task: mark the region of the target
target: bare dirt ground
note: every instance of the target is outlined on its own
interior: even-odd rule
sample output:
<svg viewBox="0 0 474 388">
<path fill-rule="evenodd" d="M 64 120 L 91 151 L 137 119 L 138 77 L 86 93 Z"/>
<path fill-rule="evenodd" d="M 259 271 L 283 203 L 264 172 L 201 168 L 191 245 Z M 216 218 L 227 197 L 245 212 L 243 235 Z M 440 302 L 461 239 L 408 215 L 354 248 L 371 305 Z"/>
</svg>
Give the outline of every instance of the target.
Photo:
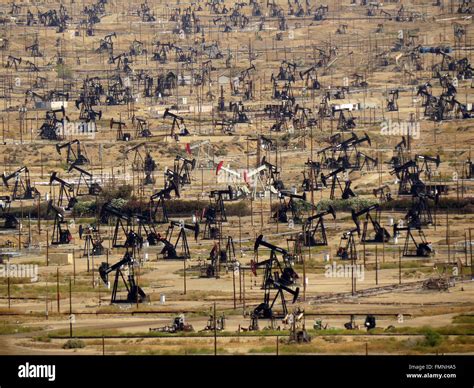
<svg viewBox="0 0 474 388">
<path fill-rule="evenodd" d="M 218 353 L 273 354 L 278 340 L 282 354 L 366 354 L 397 354 L 474 353 L 474 296 L 470 234 L 473 221 L 473 179 L 462 175 L 474 142 L 472 121 L 453 114 L 442 122 L 426 118 L 417 87 L 430 81 L 433 95 L 439 96 L 444 89 L 432 71 L 443 59 L 441 54 L 419 54 L 418 63 L 413 59 L 414 47 L 452 47 L 452 58 L 472 60 L 472 16 L 457 12 L 457 6 L 434 7 L 432 0 L 392 2 L 376 7 L 376 16 L 366 16 L 371 6 L 338 1 L 327 1 L 329 11 L 323 20 L 315 20 L 316 4 L 304 18 L 288 14 L 288 2 L 276 1 L 286 17 L 288 28 L 280 32 L 278 18 L 270 15 L 272 6 L 257 0 L 266 22 L 259 32 L 260 16 L 252 16 L 251 4 L 237 10 L 250 19 L 246 27 L 223 31 L 231 16 L 218 15 L 207 3 L 148 2 L 157 21 L 143 22 L 139 3 L 109 0 L 91 37 L 79 23 L 85 18 L 83 7 L 97 2 L 87 1 L 64 4 L 71 18 L 64 33 L 37 21 L 27 26 L 27 11 L 58 9 L 61 2 L 22 2 L 18 14 L 10 14 L 11 4 L 2 4 L 1 38 L 10 44 L 1 50 L 0 87 L 1 166 L 7 175 L 27 165 L 31 185 L 39 189 L 40 199 L 13 200 L 11 206 L 21 221 L 21 228 L 0 230 L 3 263 L 38 265 L 38 279 L 34 282 L 9 276 L 0 278 L 0 354 L 205 354 L 213 352 L 213 331 L 196 333 L 205 328 L 215 305 L 218 316 L 225 315 L 225 329 L 218 333 Z M 46 215 L 47 199 L 59 199 L 59 185 L 50 185 L 50 174 L 54 171 L 67 181 L 79 184 L 78 172 L 69 172 L 64 152 L 57 152 L 56 144 L 78 138 L 90 161 L 86 168 L 111 196 L 123 185 L 132 186 L 127 201 L 147 205 L 151 195 L 164 187 L 163 171 L 174 166 L 176 156 L 196 158 L 198 167 L 191 172 L 191 183 L 181 188 L 181 204 L 197 200 L 209 202 L 209 191 L 246 184 L 215 173 L 218 162 L 235 172 L 259 167 L 263 156 L 278 168 L 286 188 L 300 192 L 307 159 L 318 160 L 330 137 L 337 133 L 338 117 L 319 116 L 325 95 L 345 86 L 349 88 L 345 100 L 368 106 L 351 112 L 357 124 L 353 131 L 361 139 L 367 134 L 372 142 L 359 145 L 358 151 L 379 159 L 376 169 L 351 172 L 349 177 L 359 201 L 377 201 L 371 190 L 386 183 L 397 200 L 397 182 L 389 163 L 401 134 L 387 135 L 380 130 L 384 123 L 417 123 L 420 135 L 412 138 L 408 155 L 439 155 L 442 162 L 427 182 L 448 185 L 448 192 L 442 195 L 453 204 L 440 206 L 425 233 L 436 253 L 429 258 L 399 258 L 405 238 L 364 246 L 357 237 L 358 261 L 364 271 L 353 289 L 351 276 L 328 276 L 326 264 L 348 265 L 336 256 L 342 234 L 354 227 L 348 205 L 337 211 L 337 220 L 327 219 L 328 246 L 304 248 L 296 265 L 300 290 L 298 301 L 287 304 L 290 312 L 298 308 L 305 311 L 305 319 L 297 324 L 312 336 L 311 344 L 287 344 L 290 326 L 261 318 L 258 332 L 242 332 L 250 326 L 250 314 L 263 299 L 262 270 L 253 275 L 250 261 L 268 259 L 269 250 L 253 251 L 254 240 L 262 233 L 267 241 L 292 252 L 293 244 L 286 239 L 301 232 L 302 224 L 276 223 L 272 218 L 278 198 L 274 195 L 228 202 L 242 202 L 243 213 L 233 212 L 222 226 L 223 240 L 188 237 L 191 258 L 187 262 L 159 259 L 159 246 L 148 246 L 136 254 L 136 279 L 149 298 L 149 303 L 110 305 L 111 289 L 106 287 L 97 273 L 101 262 L 115 263 L 122 258 L 126 250 L 112 246 L 113 222 L 100 224 L 100 232 L 107 255 L 84 257 L 78 226 L 97 222 L 99 210 L 92 205 L 105 202 L 106 195 L 79 197 L 79 205 L 88 212 L 65 212 L 73 240 L 68 244 L 52 245 L 53 217 Z M 41 139 L 38 133 L 46 114 L 41 96 L 52 90 L 68 92 L 68 122 L 78 124 L 80 111 L 75 106 L 86 78 L 96 77 L 107 90 L 117 76 L 131 84 L 133 104 L 107 105 L 104 94 L 95 108 L 103 113 L 93 134 L 68 133 L 59 141 Z M 272 78 L 285 63 L 296 64 L 296 80 L 292 87 L 296 105 L 310 109 L 318 124 L 273 131 L 269 128 L 279 121 L 265 113 L 265 106 L 283 102 L 274 98 Z M 199 276 L 215 243 L 223 243 L 232 236 L 240 269 L 234 273 L 221 264 L 218 279 Z M 204 82 L 176 86 L 165 96 L 145 97 L 142 76 L 156 77 L 171 72 L 191 78 L 204 75 Z M 143 42 L 148 53 L 131 57 L 131 74 L 109 59 L 109 53 L 97 53 L 102 38 L 115 32 L 113 55 L 128 52 L 133 41 Z M 217 110 L 222 85 L 225 104 L 243 102 L 251 122 L 236 124 L 231 134 L 224 134 L 218 121 L 231 120 L 234 112 Z M 175 33 L 174 8 L 193 9 L 204 31 L 185 34 Z M 145 185 L 143 169 L 136 168 L 132 147 L 143 143 L 156 163 L 153 183 Z M 181 313 L 197 335 L 160 336 L 148 329 L 167 326 Z M 194 55 L 190 63 L 176 62 L 177 52 L 169 50 L 167 63 L 151 60 L 158 43 L 171 43 Z M 166 107 L 180 112 L 191 135 L 171 137 L 171 121 L 162 118 Z M 308 192 L 303 219 L 317 212 L 312 207 L 328 203 L 330 188 Z M 231 81 L 251 66 L 255 67 L 244 80 L 252 82 L 253 98 L 249 100 L 231 88 Z M 392 221 L 403 220 L 407 209 L 386 206 L 379 221 L 392 233 Z M 328 62 L 316 70 L 321 89 L 311 91 L 300 74 L 326 57 Z M 472 79 L 458 79 L 457 98 L 461 104 L 473 104 Z M 432 277 L 456 281 L 447 291 L 424 290 L 419 283 Z M 117 140 L 117 130 L 110 127 L 110 119 L 123 120 L 132 136 L 129 142 Z M 152 137 L 136 137 L 133 116 L 147 118 Z M 202 47 L 216 43 L 223 56 L 212 58 L 209 78 L 202 72 L 210 58 Z M 70 314 L 74 314 L 73 337 L 82 340 L 85 348 L 62 349 L 70 337 Z M 73 262 L 58 266 L 48 262 L 55 253 L 73 253 Z M 387 94 L 391 89 L 399 89 L 398 111 L 387 111 Z M 169 217 L 189 223 L 203 211 L 201 207 Z M 363 326 L 367 314 L 377 317 L 377 328 L 368 333 Z M 263 135 L 278 144 L 275 152 L 254 140 Z M 401 6 L 413 16 L 407 21 L 396 21 Z M 43 55 L 35 58 L 27 48 L 36 41 Z M 209 147 L 196 148 L 186 154 L 186 146 L 209 140 Z M 353 86 L 354 74 L 362 75 L 368 87 Z M 344 325 L 353 317 L 360 330 L 345 330 Z M 8 64 L 9 56 L 23 59 L 18 68 Z M 465 27 L 461 41 L 454 34 L 455 25 Z M 1 195 L 11 195 L 13 186 L 2 184 Z M 168 224 L 159 224 L 156 231 L 165 236 Z M 433 332 L 441 336 L 434 344 L 426 342 Z M 47 80 L 43 87 L 33 86 L 40 76 Z M 322 320 L 324 330 L 313 329 L 316 320 Z M 64 64 L 59 66 L 54 55 L 63 57 Z M 347 25 L 345 34 L 336 33 L 342 25 Z M 234 2 L 218 3 L 232 9 Z M 380 57 L 387 57 L 387 65 L 381 65 Z M 34 72 L 28 60 L 39 68 Z M 457 72 L 445 70 L 451 78 Z M 41 201 L 40 216 L 36 210 Z"/>
</svg>

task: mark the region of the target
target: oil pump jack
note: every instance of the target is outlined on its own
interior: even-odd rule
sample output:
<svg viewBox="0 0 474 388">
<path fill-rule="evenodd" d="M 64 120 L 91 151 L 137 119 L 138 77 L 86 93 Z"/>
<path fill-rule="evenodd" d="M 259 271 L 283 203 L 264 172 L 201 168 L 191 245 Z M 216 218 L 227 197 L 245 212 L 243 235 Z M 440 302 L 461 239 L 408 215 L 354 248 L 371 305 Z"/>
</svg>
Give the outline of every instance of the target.
<svg viewBox="0 0 474 388">
<path fill-rule="evenodd" d="M 90 163 L 88 157 L 87 159 L 87 154 L 81 144 L 80 140 L 76 139 L 62 144 L 60 143 L 56 144 L 56 148 L 57 152 L 61 155 L 61 150 L 66 147 L 66 161 L 68 164 L 83 165 Z M 73 146 L 76 146 L 76 150 L 73 149 Z"/>
<path fill-rule="evenodd" d="M 104 262 L 99 266 L 99 273 L 102 280 L 106 286 L 109 286 L 108 274 L 115 271 L 115 275 L 111 298 L 111 303 L 141 303 L 147 301 L 147 297 L 145 293 L 138 285 L 135 280 L 134 272 L 135 262 L 131 252 L 127 251 L 122 259 L 116 263 L 110 266 L 108 263 Z M 126 289 L 127 294 L 126 299 L 119 299 L 117 294 L 118 292 L 119 278 L 121 278 Z M 128 271 L 127 277 L 124 276 L 125 267 Z"/>
<path fill-rule="evenodd" d="M 318 182 L 318 177 L 321 171 L 321 163 L 316 161 L 310 160 L 309 157 L 306 163 L 305 161 L 305 169 L 303 172 L 303 181 L 301 186 L 305 192 L 309 192 L 321 189 L 321 185 Z"/>
<path fill-rule="evenodd" d="M 152 136 L 148 121 L 145 119 L 139 117 L 133 116 L 132 120 L 133 124 L 135 127 L 135 138 L 143 137 L 147 138 Z"/>
<path fill-rule="evenodd" d="M 169 226 L 165 237 L 158 236 L 160 242 L 164 245 L 160 253 L 162 254 L 164 259 L 179 259 L 183 260 L 190 259 L 191 257 L 189 246 L 187 238 L 186 231 L 187 230 L 194 232 L 194 236 L 196 241 L 197 241 L 199 233 L 199 223 L 187 224 L 183 222 L 177 221 L 171 221 Z M 175 228 L 179 228 L 179 232 L 173 245 L 171 241 L 173 237 L 173 233 Z M 179 245 L 181 245 L 179 255 L 177 250 Z"/>
<path fill-rule="evenodd" d="M 424 174 L 428 180 L 431 180 L 432 176 L 434 175 L 433 168 L 437 169 L 441 163 L 440 157 L 438 154 L 436 157 L 432 157 L 427 155 L 422 155 L 419 154 L 415 155 L 415 160 L 419 166 L 419 170 L 424 173 Z"/>
<path fill-rule="evenodd" d="M 333 200 L 335 199 L 335 195 L 336 187 L 339 187 L 341 194 L 341 199 L 348 199 L 357 196 L 350 187 L 351 185 L 351 181 L 346 179 L 344 189 L 338 176 L 339 173 L 345 173 L 345 168 L 341 167 L 325 175 L 321 172 L 321 181 L 324 187 L 327 187 L 327 182 L 330 178 L 332 181 L 331 186 L 330 199 Z"/>
<path fill-rule="evenodd" d="M 103 240 L 101 236 L 98 228 L 94 226 L 88 226 L 84 228 L 81 224 L 79 230 L 79 237 L 84 240 L 83 257 L 87 257 L 90 255 L 95 256 L 104 255 L 105 249 L 102 244 Z"/>
<path fill-rule="evenodd" d="M 191 184 L 191 172 L 195 169 L 196 165 L 196 159 L 189 159 L 178 156 L 175 157 L 174 164 L 174 173 L 179 176 L 179 180 L 180 186 L 185 186 L 183 185 Z"/>
<path fill-rule="evenodd" d="M 430 257 L 433 252 L 433 249 L 431 243 L 427 241 L 426 237 L 424 233 L 420 227 L 402 226 L 400 227 L 398 223 L 393 226 L 394 231 L 393 233 L 395 237 L 398 237 L 400 231 L 406 231 L 405 243 L 404 244 L 403 253 L 402 253 L 404 257 Z M 414 234 L 413 236 L 412 230 L 416 230 L 418 233 L 419 241 L 416 240 Z"/>
<path fill-rule="evenodd" d="M 337 126 L 337 130 L 342 132 L 351 130 L 355 128 L 356 127 L 355 118 L 352 117 L 352 112 L 347 109 L 336 109 L 332 110 L 335 112 L 339 112 L 338 122 Z"/>
<path fill-rule="evenodd" d="M 353 261 L 357 260 L 357 249 L 356 242 L 354 236 L 356 232 L 360 237 L 360 227 L 357 222 L 355 228 L 343 233 L 341 237 L 340 244 L 336 255 L 343 260 L 349 260 Z"/>
<path fill-rule="evenodd" d="M 49 186 L 53 186 L 54 182 L 59 183 L 60 187 L 59 193 L 57 201 L 57 206 L 66 210 L 71 210 L 77 202 L 77 198 L 74 195 L 74 185 L 65 181 L 59 177 L 57 172 L 52 172 L 50 178 Z"/>
<path fill-rule="evenodd" d="M 128 248 L 141 248 L 144 239 L 135 232 L 134 233 L 132 222 L 132 216 L 126 213 L 109 202 L 107 202 L 102 207 L 100 213 L 100 222 L 103 224 L 107 224 L 110 218 L 115 218 L 115 223 L 112 244 L 113 248 L 119 248 L 123 247 Z"/>
<path fill-rule="evenodd" d="M 388 202 L 392 200 L 393 199 L 391 193 L 390 187 L 386 184 L 373 189 L 373 195 L 378 199 L 380 203 Z"/>
<path fill-rule="evenodd" d="M 113 130 L 115 126 L 116 128 L 116 140 L 119 141 L 129 141 L 132 139 L 130 133 L 124 133 L 122 129 L 127 128 L 126 123 L 122 121 L 118 120 L 118 121 L 112 118 L 110 121 L 110 129 Z"/>
<path fill-rule="evenodd" d="M 143 172 L 144 174 L 143 185 L 151 185 L 155 183 L 155 179 L 153 174 L 156 169 L 157 165 L 155 161 L 152 156 L 150 151 L 146 145 L 146 143 L 141 143 L 132 147 L 125 151 L 127 159 L 130 152 L 134 151 L 134 156 L 132 160 L 132 168 L 136 171 Z M 140 151 L 143 148 L 145 152 L 145 156 L 144 157 Z"/>
<path fill-rule="evenodd" d="M 232 236 L 228 236 L 225 248 L 223 250 L 220 243 L 215 242 L 210 252 L 208 260 L 211 262 L 201 267 L 201 277 L 205 277 L 210 278 L 214 277 L 218 278 L 219 269 L 221 264 L 225 264 L 229 269 L 233 270 L 240 267 L 240 263 L 236 259 L 235 248 Z"/>
<path fill-rule="evenodd" d="M 390 111 L 398 111 L 398 105 L 399 91 L 398 89 L 394 89 L 389 91 L 387 99 L 387 110 Z"/>
<path fill-rule="evenodd" d="M 429 225 L 433 223 L 432 211 L 431 210 L 432 207 L 429 200 L 433 201 L 435 207 L 437 206 L 439 199 L 439 193 L 433 194 L 420 192 L 412 197 L 412 205 L 405 216 L 408 226 L 413 227 L 421 227 Z"/>
<path fill-rule="evenodd" d="M 39 134 L 41 139 L 48 140 L 61 140 L 62 136 L 61 132 L 61 128 L 64 128 L 65 121 L 69 121 L 69 119 L 66 115 L 64 106 L 60 107 L 62 108 L 47 111 L 46 114 L 45 120 L 39 129 Z M 57 117 L 57 113 L 62 113 L 62 118 L 60 119 Z"/>
<path fill-rule="evenodd" d="M 174 191 L 176 199 L 180 197 L 179 188 L 177 184 L 173 181 L 169 181 L 166 187 L 150 196 L 150 216 L 152 220 L 156 223 L 169 223 L 167 206 L 166 205 L 167 201 L 171 199 L 171 193 Z"/>
<path fill-rule="evenodd" d="M 225 200 L 233 200 L 234 196 L 234 193 L 230 185 L 226 190 L 215 190 L 211 191 L 209 197 L 210 203 L 203 211 L 202 217 L 205 221 L 205 225 L 203 235 L 203 239 L 217 239 L 220 235 L 220 226 L 222 223 L 227 221 L 227 217 L 225 207 Z"/>
<path fill-rule="evenodd" d="M 303 232 L 302 236 L 304 246 L 327 246 L 328 244 L 326 232 L 326 228 L 324 222 L 324 217 L 327 215 L 331 215 L 333 219 L 336 219 L 336 213 L 333 207 L 329 205 L 328 209 L 324 211 L 320 212 L 315 215 L 308 217 L 305 221 L 303 225 Z"/>
<path fill-rule="evenodd" d="M 260 166 L 264 166 L 267 168 L 260 173 L 262 174 L 268 174 L 267 180 L 266 184 L 270 191 L 276 194 L 280 191 L 285 189 L 283 181 L 280 179 L 280 175 L 281 171 L 276 165 L 274 165 L 267 161 L 265 156 L 263 156 L 261 161 Z"/>
<path fill-rule="evenodd" d="M 268 247 L 271 251 L 270 258 L 264 261 L 256 262 L 252 260 L 251 265 L 252 273 L 257 276 L 257 268 L 264 268 L 264 277 L 263 281 L 264 297 L 263 302 L 256 307 L 252 313 L 252 317 L 257 318 L 264 318 L 269 319 L 278 317 L 273 308 L 278 298 L 280 298 L 282 310 L 281 317 L 285 317 L 288 313 L 285 296 L 285 292 L 293 296 L 292 303 L 296 303 L 299 293 L 299 287 L 291 288 L 296 282 L 299 277 L 292 267 L 292 259 L 288 251 L 284 249 L 269 243 L 263 240 L 263 235 L 260 235 L 255 242 L 254 247 L 254 252 L 257 252 L 260 246 Z M 277 257 L 277 253 L 281 254 L 283 259 L 283 266 Z M 276 292 L 272 300 L 271 299 L 272 289 Z"/>
<path fill-rule="evenodd" d="M 469 180 L 473 178 L 474 176 L 474 164 L 471 159 L 471 157 L 468 158 L 468 159 L 463 162 L 462 171 L 462 179 L 466 179 Z"/>
<path fill-rule="evenodd" d="M 4 222 L 1 228 L 6 229 L 15 229 L 19 226 L 20 222 L 17 217 L 13 214 L 10 213 L 11 200 L 11 196 L 0 196 L 0 218 L 4 219 Z"/>
<path fill-rule="evenodd" d="M 211 262 L 201 267 L 201 277 L 212 278 L 214 277 L 217 278 L 219 277 L 218 273 L 220 257 L 222 253 L 226 253 L 227 252 L 219 249 L 219 243 L 215 242 L 210 252 L 208 260 Z"/>
<path fill-rule="evenodd" d="M 64 244 L 69 244 L 72 240 L 72 235 L 69 230 L 68 223 L 65 219 L 64 214 L 64 210 L 54 204 L 51 199 L 48 204 L 48 213 L 53 212 L 55 217 L 54 222 L 52 238 L 51 244 L 55 245 Z"/>
<path fill-rule="evenodd" d="M 165 119 L 169 117 L 172 118 L 172 123 L 171 127 L 170 136 L 176 140 L 178 140 L 179 136 L 186 136 L 190 134 L 184 122 L 184 118 L 173 113 L 169 111 L 168 107 L 163 114 L 163 119 Z M 177 134 L 176 131 L 180 131 Z"/>
<path fill-rule="evenodd" d="M 304 79 L 305 87 L 311 90 L 317 90 L 321 89 L 321 84 L 318 79 L 317 70 L 315 66 L 312 66 L 312 67 L 304 71 L 305 72 L 300 72 L 300 77 L 303 81 Z"/>
<path fill-rule="evenodd" d="M 425 184 L 421 181 L 420 176 L 420 171 L 417 163 L 413 160 L 409 160 L 401 165 L 394 167 L 390 174 L 396 176 L 399 184 L 398 195 L 414 195 L 425 190 Z"/>
<path fill-rule="evenodd" d="M 392 165 L 393 168 L 400 166 L 407 162 L 407 154 L 408 144 L 407 139 L 403 135 L 402 138 L 400 142 L 394 147 L 394 154 L 388 163 L 388 164 Z"/>
<path fill-rule="evenodd" d="M 144 236 L 146 236 L 146 239 L 149 245 L 153 246 L 157 245 L 159 240 L 159 236 L 157 232 L 156 232 L 154 220 L 147 215 L 137 214 L 136 219 L 138 223 L 138 233 L 137 235 L 139 240 L 142 241 Z"/>
<path fill-rule="evenodd" d="M 380 225 L 380 217 L 381 213 L 379 204 L 375 204 L 361 210 L 357 212 L 353 209 L 351 209 L 352 217 L 353 221 L 357 226 L 359 223 L 359 217 L 365 215 L 365 219 L 363 225 L 362 235 L 361 238 L 361 242 L 368 243 L 379 243 L 388 242 L 390 239 L 390 235 L 387 230 Z M 372 225 L 373 229 L 373 234 L 369 229 L 369 221 Z M 375 217 L 370 213 L 375 210 L 376 212 Z"/>
<path fill-rule="evenodd" d="M 302 195 L 295 194 L 286 190 L 281 190 L 278 194 L 279 199 L 280 203 L 278 205 L 277 211 L 273 214 L 272 218 L 278 222 L 287 223 L 290 219 L 287 213 L 289 210 L 291 213 L 291 219 L 296 223 L 301 222 L 301 216 L 299 211 L 297 205 L 294 200 L 297 199 L 301 200 L 306 201 L 306 194 L 304 191 Z M 290 198 L 287 202 L 286 198 Z"/>
<path fill-rule="evenodd" d="M 14 172 L 8 175 L 4 173 L 2 175 L 2 180 L 6 188 L 9 188 L 9 182 L 14 179 L 14 183 L 12 192 L 10 196 L 11 200 L 23 200 L 32 199 L 38 196 L 39 194 L 38 190 L 31 185 L 29 170 L 25 165 Z"/>
<path fill-rule="evenodd" d="M 80 167 L 75 164 L 71 164 L 68 170 L 69 173 L 74 170 L 80 173 L 79 179 L 78 179 L 76 187 L 76 196 L 93 195 L 98 195 L 102 190 L 101 186 L 96 182 L 93 181 L 93 175 L 89 172 Z M 86 186 L 86 190 L 82 187 L 85 185 Z"/>
<path fill-rule="evenodd" d="M 185 147 L 187 154 L 191 156 L 196 155 L 196 166 L 200 168 L 212 168 L 216 166 L 215 160 L 215 152 L 212 144 L 209 139 L 202 141 L 193 144 L 187 143 Z"/>
</svg>

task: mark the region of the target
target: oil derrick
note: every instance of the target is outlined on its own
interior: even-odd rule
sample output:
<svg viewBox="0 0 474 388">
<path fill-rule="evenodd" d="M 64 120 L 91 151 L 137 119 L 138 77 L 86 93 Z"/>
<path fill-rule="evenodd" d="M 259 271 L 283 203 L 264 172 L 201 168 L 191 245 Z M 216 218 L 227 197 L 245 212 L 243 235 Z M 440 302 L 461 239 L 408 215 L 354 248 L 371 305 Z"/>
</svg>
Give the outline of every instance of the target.
<svg viewBox="0 0 474 388">
<path fill-rule="evenodd" d="M 132 102 L 134 100 L 130 86 L 125 86 L 123 80 L 119 75 L 110 79 L 106 94 L 106 104 L 110 106 L 117 105 L 125 105 Z M 115 60 L 119 65 L 123 62 L 119 59 Z"/>
<path fill-rule="evenodd" d="M 357 212 L 353 209 L 351 209 L 352 217 L 353 220 L 356 225 L 359 225 L 359 217 L 365 215 L 365 218 L 363 222 L 363 227 L 362 231 L 361 242 L 366 243 L 387 243 L 390 239 L 390 235 L 387 230 L 380 225 L 380 221 L 381 215 L 380 205 L 376 204 L 365 208 Z M 372 232 L 370 229 L 370 225 L 372 225 Z M 375 215 L 372 215 L 373 211 L 375 211 Z"/>
<path fill-rule="evenodd" d="M 167 63 L 169 51 L 174 47 L 172 43 L 162 43 L 158 41 L 157 40 L 154 44 L 152 59 L 153 61 L 157 61 L 163 64 Z"/>
<path fill-rule="evenodd" d="M 288 313 L 285 296 L 285 292 L 292 296 L 292 303 L 295 303 L 299 294 L 299 287 L 293 288 L 298 278 L 297 274 L 292 267 L 291 263 L 292 259 L 288 252 L 284 249 L 264 241 L 261 234 L 254 243 L 254 252 L 257 252 L 260 246 L 268 247 L 271 250 L 269 259 L 257 262 L 253 261 L 251 263 L 252 272 L 256 277 L 258 268 L 264 268 L 264 276 L 263 280 L 264 298 L 263 302 L 254 309 L 252 316 L 259 318 L 275 318 L 278 316 L 285 317 Z M 281 316 L 274 311 L 275 304 L 279 298 L 282 310 Z M 283 258 L 283 266 L 277 257 L 277 253 L 281 254 Z M 273 299 L 270 298 L 273 291 L 275 292 Z"/>
<path fill-rule="evenodd" d="M 358 151 L 356 155 L 356 166 L 357 164 L 359 170 L 362 171 L 365 167 L 366 171 L 373 171 L 377 168 L 378 164 L 378 158 L 374 158 L 360 151 Z"/>
<path fill-rule="evenodd" d="M 177 88 L 177 76 L 171 71 L 167 72 L 169 73 L 159 75 L 156 80 L 156 86 L 154 92 L 154 96 L 158 98 L 168 97 L 172 95 L 172 90 Z M 183 130 L 181 136 L 187 135 L 184 132 L 185 126 L 183 126 Z M 164 116 L 165 119 L 169 115 Z M 184 122 L 180 123 L 184 125 Z"/>
<path fill-rule="evenodd" d="M 253 95 L 253 89 L 252 85 L 253 85 L 252 81 L 253 75 L 256 71 L 256 67 L 253 63 L 251 66 L 241 71 L 239 75 L 231 80 L 231 94 L 234 96 L 244 96 L 244 99 L 248 100 L 252 99 Z M 223 100 L 223 96 L 221 92 L 222 102 Z"/>
<path fill-rule="evenodd" d="M 473 179 L 474 175 L 474 165 L 472 162 L 470 156 L 465 162 L 464 160 L 462 171 L 462 179 Z"/>
<path fill-rule="evenodd" d="M 101 119 L 102 115 L 102 111 L 97 112 L 93 111 L 93 106 L 99 104 L 101 96 L 105 94 L 104 89 L 98 77 L 85 77 L 87 78 L 83 81 L 83 85 L 78 99 L 75 103 L 77 109 L 81 108 L 80 119 L 83 120 L 91 120 L 93 121 L 97 118 Z"/>
<path fill-rule="evenodd" d="M 329 206 L 327 210 L 320 212 L 313 216 L 308 217 L 303 224 L 302 229 L 302 234 L 300 237 L 303 241 L 304 246 L 327 246 L 328 244 L 326 229 L 324 222 L 324 217 L 327 215 L 331 215 L 333 219 L 336 219 L 336 213 L 333 207 Z"/>
<path fill-rule="evenodd" d="M 143 290 L 138 285 L 135 280 L 134 268 L 137 264 L 131 252 L 127 251 L 122 259 L 113 265 L 103 262 L 99 268 L 99 274 L 104 284 L 109 288 L 109 281 L 108 276 L 115 271 L 115 274 L 111 297 L 111 304 L 120 303 L 142 303 L 148 300 L 147 296 Z M 119 282 L 121 279 L 126 290 L 126 299 L 120 299 L 118 294 L 119 290 Z M 125 274 L 126 269 L 128 273 Z"/>
<path fill-rule="evenodd" d="M 313 116 L 309 116 L 312 114 L 312 110 L 308 108 L 303 107 L 298 104 L 296 104 L 294 109 L 294 113 L 292 118 L 293 130 L 301 132 L 306 132 L 308 127 L 315 126 L 317 125 L 317 119 Z"/>
<path fill-rule="evenodd" d="M 146 185 L 150 185 L 155 183 L 155 178 L 154 180 L 153 174 L 156 169 L 156 163 L 151 155 L 151 154 L 148 150 L 147 152 L 144 161 L 144 169 L 145 177 L 144 184 Z"/>
<path fill-rule="evenodd" d="M 8 189 L 10 189 L 11 181 L 14 181 L 13 186 L 10 197 L 13 200 L 20 200 L 33 199 L 40 195 L 37 189 L 31 185 L 30 175 L 29 170 L 25 165 L 14 172 L 10 174 L 3 173 L 1 177 L 4 185 Z"/>
<path fill-rule="evenodd" d="M 93 103 L 94 99 L 93 98 L 89 99 L 89 98 L 80 97 L 80 99 L 75 102 L 77 109 L 80 109 L 79 119 L 87 123 L 94 122 L 98 119 L 100 120 L 102 117 L 102 111 L 95 111 L 93 107 Z"/>
</svg>

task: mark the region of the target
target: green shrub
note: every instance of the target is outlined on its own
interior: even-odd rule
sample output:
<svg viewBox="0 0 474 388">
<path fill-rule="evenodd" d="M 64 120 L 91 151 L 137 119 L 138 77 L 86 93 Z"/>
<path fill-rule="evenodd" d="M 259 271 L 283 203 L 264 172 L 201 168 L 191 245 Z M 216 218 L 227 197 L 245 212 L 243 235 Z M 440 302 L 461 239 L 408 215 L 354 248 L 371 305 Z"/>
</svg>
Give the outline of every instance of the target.
<svg viewBox="0 0 474 388">
<path fill-rule="evenodd" d="M 84 342 L 85 341 L 83 341 L 79 339 L 71 339 L 67 341 L 66 342 L 63 346 L 63 349 L 72 349 L 83 348 L 86 346 Z"/>
<path fill-rule="evenodd" d="M 123 185 L 117 187 L 107 186 L 103 188 L 99 196 L 99 202 L 108 202 L 118 198 L 122 199 L 127 200 L 131 199 L 131 196 L 133 189 L 132 185 Z"/>
<path fill-rule="evenodd" d="M 435 347 L 439 345 L 442 341 L 442 336 L 437 332 L 431 329 L 427 329 L 425 333 L 425 337 L 423 343 L 424 346 Z"/>
</svg>

